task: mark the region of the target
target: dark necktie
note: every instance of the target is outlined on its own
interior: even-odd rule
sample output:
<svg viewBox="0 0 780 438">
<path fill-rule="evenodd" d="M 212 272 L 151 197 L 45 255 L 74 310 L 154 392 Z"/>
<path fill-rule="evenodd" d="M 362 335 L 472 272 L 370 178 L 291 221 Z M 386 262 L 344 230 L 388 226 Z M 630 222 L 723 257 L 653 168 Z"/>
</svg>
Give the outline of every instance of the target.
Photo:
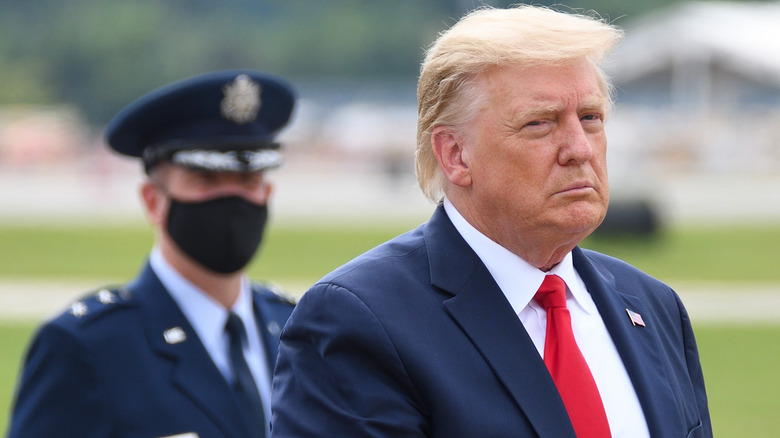
<svg viewBox="0 0 780 438">
<path fill-rule="evenodd" d="M 608 421 L 598 389 L 589 368 L 576 343 L 572 330 L 570 314 L 566 306 L 566 284 L 558 275 L 547 275 L 534 298 L 547 311 L 547 323 L 544 352 L 544 361 L 558 389 L 578 438 L 607 438 L 611 436 Z"/>
<path fill-rule="evenodd" d="M 230 364 L 233 376 L 233 388 L 239 400 L 245 421 L 250 431 L 250 437 L 265 438 L 265 422 L 263 405 L 254 379 L 244 357 L 242 345 L 247 339 L 245 328 L 239 316 L 230 311 L 225 329 L 229 338 L 229 348 Z"/>
</svg>

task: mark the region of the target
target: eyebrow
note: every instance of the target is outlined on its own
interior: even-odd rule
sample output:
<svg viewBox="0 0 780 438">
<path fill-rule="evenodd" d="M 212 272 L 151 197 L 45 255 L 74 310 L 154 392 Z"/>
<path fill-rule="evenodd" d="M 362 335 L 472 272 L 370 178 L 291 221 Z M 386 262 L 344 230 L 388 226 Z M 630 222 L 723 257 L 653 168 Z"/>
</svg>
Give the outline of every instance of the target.
<svg viewBox="0 0 780 438">
<path fill-rule="evenodd" d="M 608 107 L 608 103 L 607 99 L 603 96 L 591 96 L 587 98 L 583 102 L 582 108 L 592 110 L 597 110 L 605 111 Z"/>
<path fill-rule="evenodd" d="M 540 116 L 548 114 L 556 113 L 561 111 L 563 107 L 562 105 L 554 104 L 550 104 L 548 105 L 536 105 L 524 108 L 519 111 L 515 112 L 513 119 L 525 120 L 532 119 Z"/>
<path fill-rule="evenodd" d="M 556 113 L 562 111 L 565 105 L 558 103 L 533 105 L 516 112 L 513 118 L 522 120 L 531 119 L 542 115 Z M 592 96 L 585 99 L 583 103 L 579 106 L 578 110 L 592 111 L 596 110 L 601 111 L 606 111 L 607 107 L 607 100 L 600 96 Z"/>
</svg>

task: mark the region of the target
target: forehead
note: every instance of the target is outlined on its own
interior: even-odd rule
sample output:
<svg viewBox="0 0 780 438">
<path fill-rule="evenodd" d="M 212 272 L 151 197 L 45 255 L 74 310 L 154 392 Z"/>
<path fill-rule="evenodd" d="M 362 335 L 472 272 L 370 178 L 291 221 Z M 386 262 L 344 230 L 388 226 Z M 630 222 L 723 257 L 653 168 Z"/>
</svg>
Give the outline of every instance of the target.
<svg viewBox="0 0 780 438">
<path fill-rule="evenodd" d="M 504 104 L 512 104 L 529 107 L 538 106 L 557 106 L 574 104 L 579 107 L 601 107 L 607 105 L 606 81 L 597 68 L 585 60 L 552 65 L 517 66 L 497 67 L 488 71 L 479 78 L 477 82 L 485 91 L 489 106 Z"/>
</svg>

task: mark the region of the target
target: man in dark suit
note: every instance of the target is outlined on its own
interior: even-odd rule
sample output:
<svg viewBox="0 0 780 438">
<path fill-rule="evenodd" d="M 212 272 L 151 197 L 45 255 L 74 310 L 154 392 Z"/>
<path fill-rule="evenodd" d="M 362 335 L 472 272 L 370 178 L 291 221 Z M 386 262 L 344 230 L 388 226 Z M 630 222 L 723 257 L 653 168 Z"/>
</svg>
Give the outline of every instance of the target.
<svg viewBox="0 0 780 438">
<path fill-rule="evenodd" d="M 598 67 L 603 56 L 619 41 L 622 31 L 595 18 L 521 5 L 510 9 L 481 9 L 462 18 L 429 49 L 419 79 L 417 172 L 422 191 L 439 205 L 427 223 L 360 256 L 321 279 L 304 294 L 283 331 L 273 387 L 272 437 L 481 437 L 712 437 L 703 378 L 691 325 L 683 306 L 673 289 L 619 260 L 577 247 L 604 219 L 608 203 L 604 122 L 611 107 L 609 82 Z"/>
<path fill-rule="evenodd" d="M 264 178 L 265 171 L 281 164 L 276 135 L 288 122 L 295 102 L 291 87 L 280 79 L 256 71 L 225 71 L 194 77 L 154 91 L 123 109 L 108 125 L 106 134 L 109 145 L 120 153 L 142 159 L 147 176 L 140 189 L 146 215 L 156 232 L 155 246 L 139 276 L 125 287 L 102 289 L 72 304 L 68 310 L 42 325 L 29 348 L 14 405 L 9 438 L 60 437 L 190 437 L 237 438 L 266 436 L 269 428 L 271 375 L 278 348 L 278 335 L 294 305 L 273 286 L 250 283 L 243 271 L 261 243 L 272 185 Z"/>
</svg>

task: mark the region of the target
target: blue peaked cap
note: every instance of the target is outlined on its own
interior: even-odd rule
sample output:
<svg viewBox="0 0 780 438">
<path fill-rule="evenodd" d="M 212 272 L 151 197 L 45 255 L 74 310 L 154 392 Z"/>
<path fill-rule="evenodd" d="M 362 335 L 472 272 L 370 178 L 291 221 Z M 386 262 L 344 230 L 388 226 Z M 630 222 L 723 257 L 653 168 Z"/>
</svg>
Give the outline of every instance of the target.
<svg viewBox="0 0 780 438">
<path fill-rule="evenodd" d="M 180 81 L 156 90 L 138 99 L 120 111 L 106 126 L 105 138 L 111 148 L 124 155 L 142 158 L 147 171 L 162 160 L 201 170 L 242 172 L 262 170 L 278 166 L 282 162 L 276 135 L 289 122 L 295 101 L 295 93 L 291 85 L 280 78 L 253 70 L 232 70 L 205 74 Z"/>
</svg>

